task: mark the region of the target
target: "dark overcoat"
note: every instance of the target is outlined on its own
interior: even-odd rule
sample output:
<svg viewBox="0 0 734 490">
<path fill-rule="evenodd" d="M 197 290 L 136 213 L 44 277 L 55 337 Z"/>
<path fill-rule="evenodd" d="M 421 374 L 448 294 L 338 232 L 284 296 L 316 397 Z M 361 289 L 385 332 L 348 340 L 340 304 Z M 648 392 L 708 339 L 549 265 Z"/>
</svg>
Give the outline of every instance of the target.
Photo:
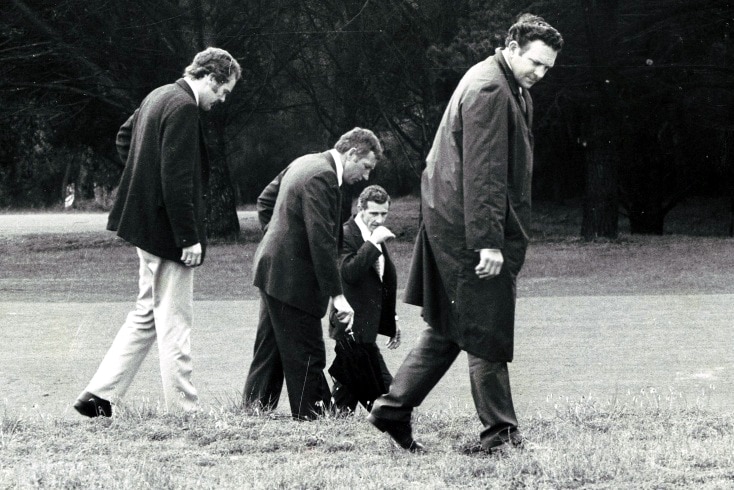
<svg viewBox="0 0 734 490">
<path fill-rule="evenodd" d="M 355 339 L 363 343 L 375 343 L 378 333 L 392 338 L 396 331 L 396 302 L 397 274 L 386 245 L 383 243 L 380 250 L 373 244 L 364 240 L 354 217 L 351 217 L 343 226 L 343 245 L 340 263 L 340 270 L 344 295 L 354 310 L 354 319 L 352 327 Z M 381 280 L 375 265 L 381 253 L 384 258 L 383 276 Z M 330 334 L 333 338 L 336 333 L 330 325 Z"/>
<path fill-rule="evenodd" d="M 204 137 L 199 118 L 199 110 L 192 88 L 181 78 L 175 83 L 157 88 L 144 99 L 140 106 L 121 127 L 117 136 L 118 153 L 125 165 L 117 193 L 117 197 L 109 215 L 107 229 L 114 231 L 123 239 L 149 253 L 169 260 L 180 261 L 183 248 L 199 243 L 206 252 L 206 211 L 204 190 L 208 182 L 209 164 Z"/>
<path fill-rule="evenodd" d="M 321 318 L 325 313 L 330 297 L 342 294 L 338 265 L 338 240 L 340 233 L 341 197 L 336 170 L 336 164 L 329 151 L 323 153 L 307 155 L 296 159 L 269 184 L 258 197 L 257 206 L 258 215 L 264 235 L 256 250 L 254 258 L 254 285 L 269 295 L 289 305 Z"/>
<path fill-rule="evenodd" d="M 523 90 L 528 113 L 523 111 L 518 86 L 499 49 L 495 55 L 470 68 L 458 85 L 445 111 L 422 175 L 421 228 L 417 239 L 406 291 L 406 303 L 422 306 L 426 322 L 473 355 L 491 361 L 512 361 L 513 353 L 516 278 L 524 261 L 530 223 L 532 156 L 532 102 L 527 91 Z M 504 264 L 499 275 L 490 279 L 478 279 L 474 269 L 479 261 L 478 249 L 501 249 L 504 257 Z"/>
</svg>

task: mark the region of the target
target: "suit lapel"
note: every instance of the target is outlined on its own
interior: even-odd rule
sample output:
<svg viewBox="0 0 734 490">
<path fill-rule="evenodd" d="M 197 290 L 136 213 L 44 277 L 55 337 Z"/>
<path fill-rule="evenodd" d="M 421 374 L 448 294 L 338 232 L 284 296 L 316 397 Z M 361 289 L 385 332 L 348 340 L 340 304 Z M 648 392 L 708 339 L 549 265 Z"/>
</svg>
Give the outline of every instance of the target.
<svg viewBox="0 0 734 490">
<path fill-rule="evenodd" d="M 203 182 L 205 185 L 209 183 L 210 169 L 207 140 L 203 124 L 200 117 L 197 114 L 198 120 L 199 136 L 200 144 L 201 166 L 201 173 Z M 196 97 L 190 85 L 182 78 L 176 81 L 175 83 L 179 88 L 187 93 L 196 104 Z"/>
<path fill-rule="evenodd" d="M 528 126 L 531 127 L 532 102 L 531 102 L 529 94 L 526 89 L 521 92 L 518 84 L 502 53 L 499 47 L 496 51 L 494 58 L 502 71 L 509 88 L 516 100 L 520 112 L 524 117 Z"/>
<path fill-rule="evenodd" d="M 202 171 L 202 177 L 204 184 L 208 184 L 209 181 L 210 169 L 207 140 L 203 125 L 203 123 L 199 117 L 199 129 L 201 153 Z"/>
<path fill-rule="evenodd" d="M 350 233 L 356 242 L 360 246 L 364 244 L 364 240 L 360 229 L 355 220 L 355 217 L 351 217 L 347 223 L 349 233 Z"/>
<path fill-rule="evenodd" d="M 342 208 L 342 197 L 341 186 L 337 186 L 337 207 L 335 211 L 335 228 L 334 233 L 338 238 L 337 246 L 340 251 L 343 243 L 343 225 L 341 212 Z M 337 173 L 336 167 L 336 163 L 330 152 L 327 151 L 320 154 L 326 158 L 334 172 Z"/>
</svg>

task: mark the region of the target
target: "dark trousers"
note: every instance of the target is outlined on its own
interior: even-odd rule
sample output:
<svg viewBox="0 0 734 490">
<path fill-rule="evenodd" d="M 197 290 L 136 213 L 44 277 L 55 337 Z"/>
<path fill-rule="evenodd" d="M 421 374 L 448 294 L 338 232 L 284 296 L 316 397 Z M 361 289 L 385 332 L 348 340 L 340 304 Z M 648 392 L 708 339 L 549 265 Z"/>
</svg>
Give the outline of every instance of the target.
<svg viewBox="0 0 734 490">
<path fill-rule="evenodd" d="M 371 413 L 374 417 L 386 420 L 410 422 L 413 408 L 419 406 L 450 367 L 461 351 L 460 347 L 429 327 L 421 336 L 396 373 L 388 393 L 375 401 Z M 507 442 L 517 429 L 517 421 L 511 395 L 508 369 L 506 362 L 491 362 L 468 354 L 471 390 L 477 412 L 484 429 L 480 433 L 481 445 L 487 449 Z"/>
<path fill-rule="evenodd" d="M 243 401 L 246 406 L 261 406 L 267 409 L 273 409 L 277 407 L 284 379 L 286 384 L 292 416 L 296 419 L 313 419 L 330 406 L 330 392 L 324 373 L 326 358 L 321 319 L 284 303 L 261 291 L 261 301 L 259 322 L 255 341 L 253 358 L 243 393 Z"/>
<path fill-rule="evenodd" d="M 355 410 L 359 400 L 349 389 L 334 378 L 332 391 L 331 395 L 333 399 L 334 406 L 339 409 L 343 410 L 347 409 L 351 411 Z M 376 343 L 374 342 L 369 344 L 365 344 L 377 354 L 375 356 L 378 360 L 383 381 L 387 388 L 391 385 L 393 378 Z M 373 399 L 368 403 L 362 405 L 370 411 Z"/>
</svg>

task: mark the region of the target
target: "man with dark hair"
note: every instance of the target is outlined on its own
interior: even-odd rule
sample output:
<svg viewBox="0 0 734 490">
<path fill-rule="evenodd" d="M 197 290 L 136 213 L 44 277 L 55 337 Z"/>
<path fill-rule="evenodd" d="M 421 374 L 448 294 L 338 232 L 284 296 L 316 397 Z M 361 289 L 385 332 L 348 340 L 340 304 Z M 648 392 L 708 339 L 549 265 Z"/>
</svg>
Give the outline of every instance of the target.
<svg viewBox="0 0 734 490">
<path fill-rule="evenodd" d="M 524 261 L 530 226 L 530 200 L 532 165 L 532 102 L 528 89 L 541 79 L 554 64 L 563 41 L 559 33 L 540 17 L 524 14 L 509 30 L 504 49 L 469 69 L 458 85 L 445 111 L 427 159 L 421 185 L 421 223 L 407 285 L 405 302 L 423 307 L 422 316 L 429 325 L 396 373 L 388 394 L 377 399 L 368 419 L 379 429 L 389 434 L 401 447 L 413 451 L 423 451 L 423 446 L 412 438 L 411 415 L 445 373 L 462 350 L 467 351 L 472 395 L 483 428 L 479 444 L 464 449 L 468 452 L 496 452 L 522 444 L 511 395 L 507 364 L 513 357 L 516 279 Z"/>
<path fill-rule="evenodd" d="M 368 177 L 382 155 L 382 145 L 371 130 L 355 128 L 341 136 L 333 149 L 322 153 L 306 155 L 295 160 L 264 189 L 257 201 L 258 216 L 264 235 L 254 255 L 254 283 L 261 291 L 261 306 L 253 357 L 243 394 L 243 404 L 254 409 L 272 409 L 277 406 L 285 377 L 292 416 L 297 419 L 308 420 L 316 417 L 330 406 L 330 391 L 323 371 L 326 359 L 321 321 L 331 300 L 340 321 L 349 323 L 354 311 L 343 294 L 338 270 L 338 243 L 341 227 L 341 182 L 352 184 Z"/>
<path fill-rule="evenodd" d="M 400 329 L 397 323 L 396 304 L 397 276 L 395 267 L 388 252 L 385 242 L 395 236 L 385 225 L 390 205 L 390 196 L 381 186 L 372 185 L 365 188 L 359 196 L 357 206 L 358 212 L 343 225 L 344 238 L 340 270 L 345 297 L 355 310 L 351 331 L 352 339 L 374 354 L 385 388 L 390 386 L 392 378 L 376 343 L 377 334 L 388 336 L 387 348 L 394 349 L 400 346 Z M 350 388 L 335 379 L 332 394 L 336 408 L 353 412 L 360 400 Z M 336 329 L 332 323 L 329 334 L 339 342 L 345 333 Z M 374 399 L 361 401 L 368 410 Z"/>
<path fill-rule="evenodd" d="M 136 247 L 139 260 L 139 293 L 135 309 L 130 312 L 95 374 L 73 407 L 87 417 L 112 416 L 111 403 L 123 397 L 150 348 L 157 339 L 166 409 L 188 412 L 198 410 L 198 394 L 191 381 L 190 334 L 193 317 L 193 270 L 203 262 L 206 248 L 205 205 L 204 201 L 209 169 L 206 145 L 199 117 L 199 109 L 209 111 L 215 103 L 224 102 L 241 75 L 240 65 L 228 52 L 217 48 L 209 48 L 197 54 L 181 80 L 152 91 L 120 129 L 117 136 L 117 150 L 125 166 L 118 189 L 117 198 L 109 215 L 107 228 Z"/>
</svg>

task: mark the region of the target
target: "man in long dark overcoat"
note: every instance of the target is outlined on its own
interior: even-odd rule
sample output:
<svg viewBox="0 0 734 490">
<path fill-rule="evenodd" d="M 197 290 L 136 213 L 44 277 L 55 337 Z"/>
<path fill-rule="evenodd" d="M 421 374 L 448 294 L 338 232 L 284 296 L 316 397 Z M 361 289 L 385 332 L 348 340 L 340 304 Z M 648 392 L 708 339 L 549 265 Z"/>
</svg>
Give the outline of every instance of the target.
<svg viewBox="0 0 734 490">
<path fill-rule="evenodd" d="M 509 29 L 504 48 L 471 68 L 460 81 L 446 109 L 434 140 L 422 178 L 422 225 L 417 239 L 406 291 L 405 302 L 423 307 L 422 314 L 429 327 L 422 335 L 397 372 L 388 394 L 376 400 L 368 419 L 379 429 L 387 432 L 405 449 L 420 451 L 424 447 L 413 439 L 410 421 L 413 408 L 419 405 L 445 373 L 462 350 L 468 353 L 472 396 L 483 428 L 479 444 L 465 449 L 469 451 L 495 452 L 500 448 L 519 444 L 521 440 L 511 396 L 507 363 L 513 359 L 513 344 L 516 280 L 524 260 L 530 224 L 531 179 L 533 158 L 532 102 L 528 89 L 552 67 L 563 42 L 559 33 L 539 17 L 525 14 Z"/>
</svg>

